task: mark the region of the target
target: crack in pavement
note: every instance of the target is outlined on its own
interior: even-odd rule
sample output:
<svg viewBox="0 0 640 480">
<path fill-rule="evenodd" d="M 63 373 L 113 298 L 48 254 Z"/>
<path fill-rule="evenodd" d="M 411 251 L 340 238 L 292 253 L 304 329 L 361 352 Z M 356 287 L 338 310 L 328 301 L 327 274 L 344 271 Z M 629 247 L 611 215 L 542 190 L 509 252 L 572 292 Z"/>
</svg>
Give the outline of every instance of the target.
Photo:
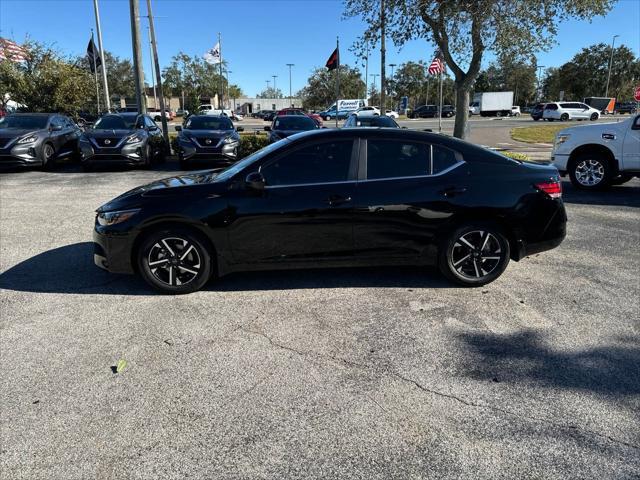
<svg viewBox="0 0 640 480">
<path fill-rule="evenodd" d="M 246 332 L 261 336 L 267 340 L 271 345 L 277 348 L 292 352 L 300 356 L 313 356 L 322 359 L 328 359 L 335 362 L 340 362 L 347 365 L 372 371 L 376 373 L 380 372 L 398 378 L 404 382 L 412 384 L 421 391 L 456 401 L 468 407 L 479 408 L 490 410 L 519 418 L 543 423 L 561 428 L 575 430 L 594 435 L 608 440 L 611 442 L 635 449 L 640 449 L 640 446 L 618 439 L 614 437 L 572 424 L 560 423 L 547 418 L 532 416 L 487 404 L 469 401 L 455 395 L 428 388 L 415 380 L 407 377 L 398 372 L 384 369 L 377 368 L 373 365 L 355 362 L 339 357 L 332 355 L 327 355 L 312 351 L 302 351 L 276 342 L 272 338 L 260 331 L 239 328 L 238 330 L 242 330 Z M 384 411 L 387 412 L 376 400 L 370 399 Z"/>
</svg>

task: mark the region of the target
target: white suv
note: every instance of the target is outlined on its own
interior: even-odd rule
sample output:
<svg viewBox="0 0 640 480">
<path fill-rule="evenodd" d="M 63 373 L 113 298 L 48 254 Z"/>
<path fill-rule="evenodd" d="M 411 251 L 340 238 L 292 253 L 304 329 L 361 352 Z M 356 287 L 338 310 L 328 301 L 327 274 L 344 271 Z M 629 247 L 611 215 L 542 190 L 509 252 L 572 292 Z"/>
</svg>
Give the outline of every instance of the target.
<svg viewBox="0 0 640 480">
<path fill-rule="evenodd" d="M 587 119 L 594 121 L 598 119 L 601 116 L 599 110 L 595 109 L 584 103 L 576 102 L 553 102 L 551 103 L 547 103 L 543 111 L 543 119 L 550 121 L 558 120 L 562 121 L 566 121 L 574 119 L 578 120 Z"/>
<path fill-rule="evenodd" d="M 373 116 L 379 116 L 381 112 L 380 111 L 378 107 L 372 106 L 366 106 L 358 108 L 355 112 L 354 112 L 356 116 L 360 117 Z"/>
<path fill-rule="evenodd" d="M 612 185 L 619 185 L 628 181 L 635 176 L 640 176 L 640 115 L 635 115 L 625 120 L 615 123 L 600 123 L 592 125 L 570 127 L 562 130 L 557 133 L 552 154 L 552 161 L 562 174 L 568 173 L 572 184 L 578 188 L 590 190 L 600 189 Z"/>
</svg>

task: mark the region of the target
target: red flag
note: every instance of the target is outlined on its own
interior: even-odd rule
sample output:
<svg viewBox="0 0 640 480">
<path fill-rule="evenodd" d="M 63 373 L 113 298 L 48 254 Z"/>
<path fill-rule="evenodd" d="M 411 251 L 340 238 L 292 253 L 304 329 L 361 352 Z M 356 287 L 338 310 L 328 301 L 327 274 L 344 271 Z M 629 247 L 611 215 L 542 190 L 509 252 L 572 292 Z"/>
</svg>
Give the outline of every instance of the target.
<svg viewBox="0 0 640 480">
<path fill-rule="evenodd" d="M 339 51 L 337 47 L 333 52 L 329 58 L 326 63 L 326 68 L 329 70 L 333 70 L 338 68 L 339 64 Z"/>
</svg>

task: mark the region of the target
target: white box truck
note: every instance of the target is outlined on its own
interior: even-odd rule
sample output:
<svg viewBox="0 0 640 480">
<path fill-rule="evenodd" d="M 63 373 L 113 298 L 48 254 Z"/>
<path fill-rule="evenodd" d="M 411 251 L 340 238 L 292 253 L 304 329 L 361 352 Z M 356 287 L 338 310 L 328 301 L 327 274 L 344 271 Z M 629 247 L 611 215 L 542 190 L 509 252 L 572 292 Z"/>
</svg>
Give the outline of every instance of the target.
<svg viewBox="0 0 640 480">
<path fill-rule="evenodd" d="M 513 103 L 513 92 L 509 91 L 505 92 L 485 92 L 477 93 L 474 95 L 471 107 L 473 114 L 478 114 L 482 116 L 507 116 L 511 114 Z"/>
</svg>

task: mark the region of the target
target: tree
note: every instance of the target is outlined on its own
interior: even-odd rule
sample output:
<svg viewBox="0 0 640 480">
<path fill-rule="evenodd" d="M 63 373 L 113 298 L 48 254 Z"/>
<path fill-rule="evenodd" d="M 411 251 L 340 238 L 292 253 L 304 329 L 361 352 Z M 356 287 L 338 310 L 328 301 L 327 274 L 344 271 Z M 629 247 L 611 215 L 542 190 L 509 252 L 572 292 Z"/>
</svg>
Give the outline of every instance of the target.
<svg viewBox="0 0 640 480">
<path fill-rule="evenodd" d="M 312 110 L 324 109 L 336 101 L 336 79 L 335 81 L 336 70 L 329 71 L 324 68 L 317 68 L 308 79 L 307 86 L 298 92 L 297 96 L 301 98 L 305 108 Z M 361 73 L 357 68 L 353 68 L 348 65 L 344 64 L 339 66 L 340 84 L 340 96 L 342 99 L 357 98 L 361 98 L 365 88 L 365 84 L 361 77 Z"/>
<path fill-rule="evenodd" d="M 516 59 L 521 59 L 537 51 L 547 49 L 552 45 L 559 21 L 571 16 L 588 20 L 595 15 L 604 15 L 611 7 L 614 0 L 386 0 L 386 29 L 396 46 L 401 46 L 411 39 L 426 38 L 438 47 L 455 79 L 456 99 L 456 111 L 454 133 L 455 137 L 464 138 L 467 119 L 470 92 L 479 73 L 485 52 L 490 51 Z M 362 17 L 368 27 L 354 46 L 362 52 L 376 44 L 380 36 L 380 0 L 344 0 L 346 17 Z"/>
<path fill-rule="evenodd" d="M 475 92 L 502 91 L 514 91 L 514 104 L 525 105 L 535 100 L 536 90 L 536 69 L 535 64 L 510 59 L 512 58 L 502 57 L 497 61 L 479 73 L 473 88 Z"/>
<path fill-rule="evenodd" d="M 11 99 L 26 106 L 29 111 L 38 112 L 62 112 L 74 114 L 95 103 L 95 89 L 94 82 L 90 74 L 70 61 L 62 57 L 53 49 L 37 42 L 27 42 L 24 46 L 28 53 L 28 57 L 24 62 L 11 64 L 8 60 L 0 60 L 0 80 L 1 96 L 9 95 Z"/>
<path fill-rule="evenodd" d="M 609 63 L 611 56 L 611 47 L 604 42 L 584 48 L 569 61 L 556 69 L 548 69 L 544 84 L 545 97 L 550 100 L 558 100 L 560 91 L 564 91 L 564 99 L 571 100 L 581 100 L 588 96 L 605 96 Z M 624 45 L 614 48 L 609 87 L 609 96 L 626 100 L 631 98 L 634 86 L 640 79 L 640 58 L 636 57 L 631 49 Z"/>
<path fill-rule="evenodd" d="M 172 59 L 168 67 L 165 67 L 162 74 L 164 86 L 177 96 L 185 95 L 185 108 L 191 111 L 196 111 L 200 103 L 200 98 L 213 97 L 227 89 L 227 79 L 219 74 L 219 65 L 212 65 L 204 61 L 201 57 L 196 56 L 192 57 L 180 51 Z"/>
<path fill-rule="evenodd" d="M 261 92 L 260 92 L 257 97 L 260 98 L 284 98 L 282 91 L 279 89 L 275 89 L 271 86 L 268 87 Z"/>
<path fill-rule="evenodd" d="M 109 88 L 109 92 L 111 100 L 135 96 L 135 87 L 134 74 L 132 62 L 128 59 L 123 59 L 106 51 L 104 53 L 107 70 L 107 80 Z M 86 55 L 76 58 L 76 64 L 85 70 L 91 72 L 91 68 L 89 60 Z M 100 74 L 98 76 L 99 86 L 101 93 L 103 86 Z M 98 67 L 99 70 L 103 67 Z"/>
</svg>

